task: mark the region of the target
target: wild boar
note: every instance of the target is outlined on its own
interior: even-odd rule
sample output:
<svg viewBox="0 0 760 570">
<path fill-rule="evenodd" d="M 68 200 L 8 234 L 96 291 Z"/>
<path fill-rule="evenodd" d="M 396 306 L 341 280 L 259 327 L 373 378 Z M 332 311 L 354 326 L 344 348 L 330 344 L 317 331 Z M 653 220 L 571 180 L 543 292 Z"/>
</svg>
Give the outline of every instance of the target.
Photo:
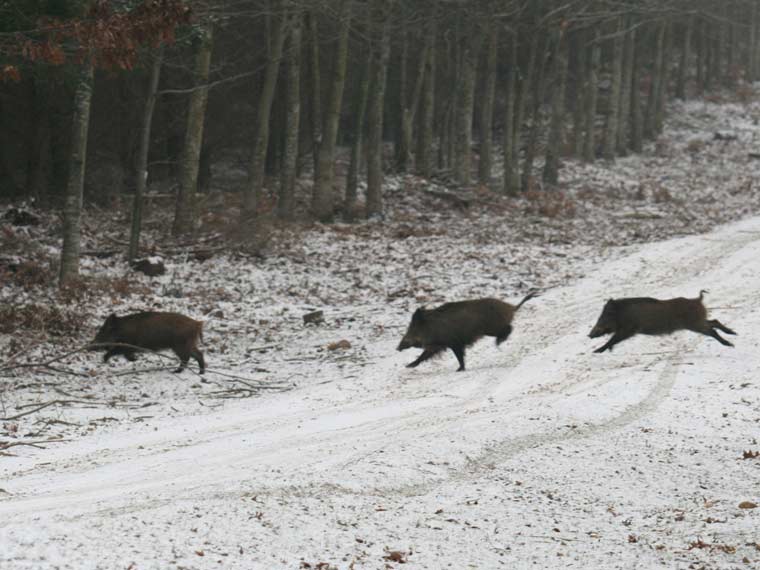
<svg viewBox="0 0 760 570">
<path fill-rule="evenodd" d="M 465 350 L 483 336 L 491 336 L 496 338 L 496 344 L 500 345 L 508 338 L 512 331 L 512 322 L 515 312 L 527 301 L 537 296 L 537 291 L 532 291 L 515 306 L 497 299 L 489 298 L 447 303 L 433 309 L 418 308 L 413 315 L 409 326 L 396 350 L 402 351 L 411 347 L 424 349 L 421 355 L 406 367 L 413 368 L 447 349 L 451 349 L 459 362 L 458 371 L 465 371 Z"/>
<path fill-rule="evenodd" d="M 697 298 L 689 299 L 681 297 L 667 300 L 660 300 L 648 297 L 636 298 L 611 299 L 607 301 L 597 322 L 589 334 L 590 339 L 609 334 L 614 334 L 604 345 L 593 352 L 600 353 L 613 348 L 617 344 L 637 334 L 654 335 L 667 335 L 679 330 L 688 330 L 713 337 L 723 345 L 733 346 L 733 344 L 719 335 L 716 329 L 731 335 L 737 335 L 734 331 L 725 326 L 719 320 L 707 320 L 707 312 L 702 302 L 704 289 Z"/>
<path fill-rule="evenodd" d="M 140 348 L 155 351 L 171 349 L 181 361 L 180 367 L 174 372 L 181 372 L 186 366 L 191 356 L 198 362 L 201 374 L 205 373 L 205 363 L 203 355 L 196 345 L 202 338 L 202 329 L 203 323 L 177 313 L 167 312 L 141 312 L 121 317 L 111 314 L 99 330 L 91 346 L 95 350 L 102 348 L 107 350 L 103 360 L 107 362 L 113 356 L 121 354 L 130 361 L 135 361 L 136 353 Z M 114 344 L 131 346 L 112 346 Z"/>
</svg>

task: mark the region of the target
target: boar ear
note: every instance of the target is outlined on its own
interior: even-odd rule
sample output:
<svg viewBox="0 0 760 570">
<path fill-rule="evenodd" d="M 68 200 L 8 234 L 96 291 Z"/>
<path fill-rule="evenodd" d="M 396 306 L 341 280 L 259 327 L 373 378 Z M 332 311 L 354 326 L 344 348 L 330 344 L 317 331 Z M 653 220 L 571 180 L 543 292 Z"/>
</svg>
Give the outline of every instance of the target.
<svg viewBox="0 0 760 570">
<path fill-rule="evenodd" d="M 413 315 L 413 320 L 417 321 L 421 321 L 424 320 L 424 314 L 425 310 L 424 307 L 422 307 L 417 309 Z"/>
<path fill-rule="evenodd" d="M 111 324 L 115 322 L 117 317 L 116 317 L 115 313 L 111 313 L 106 319 L 106 324 Z"/>
</svg>

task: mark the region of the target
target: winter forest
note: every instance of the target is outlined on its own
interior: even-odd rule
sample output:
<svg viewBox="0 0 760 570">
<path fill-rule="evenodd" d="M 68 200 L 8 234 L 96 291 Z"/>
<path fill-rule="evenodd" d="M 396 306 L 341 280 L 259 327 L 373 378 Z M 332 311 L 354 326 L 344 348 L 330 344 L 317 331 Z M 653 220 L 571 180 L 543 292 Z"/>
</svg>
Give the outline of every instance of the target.
<svg viewBox="0 0 760 570">
<path fill-rule="evenodd" d="M 760 431 L 757 289 L 760 283 L 760 7 L 756 0 L 0 0 L 0 568 L 291 568 L 328 570 L 390 568 L 749 568 L 760 563 Z"/>
</svg>

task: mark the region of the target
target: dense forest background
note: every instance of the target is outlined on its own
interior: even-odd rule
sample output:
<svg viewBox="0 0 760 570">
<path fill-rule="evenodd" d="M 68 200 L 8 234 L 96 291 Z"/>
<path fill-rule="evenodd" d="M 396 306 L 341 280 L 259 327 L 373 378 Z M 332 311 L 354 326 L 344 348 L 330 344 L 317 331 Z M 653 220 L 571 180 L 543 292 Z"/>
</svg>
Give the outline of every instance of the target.
<svg viewBox="0 0 760 570">
<path fill-rule="evenodd" d="M 235 0 L 206 1 L 3 0 L 0 13 L 0 199 L 62 211 L 61 282 L 77 275 L 82 207 L 131 211 L 130 261 L 140 252 L 141 209 L 148 194 L 170 201 L 173 215 L 164 228 L 176 236 L 204 231 L 204 196 L 223 191 L 227 206 L 237 208 L 240 240 L 256 240 L 261 220 L 351 221 L 363 218 L 383 219 L 383 173 L 404 172 L 445 181 L 451 187 L 479 186 L 511 196 L 534 192 L 558 192 L 562 157 L 605 161 L 637 151 L 661 132 L 668 99 L 700 96 L 717 87 L 742 88 L 760 73 L 760 8 L 755 0 Z"/>
</svg>

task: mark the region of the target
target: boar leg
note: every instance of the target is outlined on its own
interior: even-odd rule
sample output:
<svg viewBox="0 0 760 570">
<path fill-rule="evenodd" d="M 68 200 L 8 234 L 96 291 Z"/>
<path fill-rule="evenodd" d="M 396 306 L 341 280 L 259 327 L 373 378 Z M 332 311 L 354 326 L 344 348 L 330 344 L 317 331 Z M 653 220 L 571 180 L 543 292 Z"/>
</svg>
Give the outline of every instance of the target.
<svg viewBox="0 0 760 570">
<path fill-rule="evenodd" d="M 184 347 L 172 349 L 180 360 L 180 365 L 177 369 L 172 372 L 179 373 L 183 371 L 187 366 L 190 356 L 190 350 Z"/>
<path fill-rule="evenodd" d="M 720 336 L 717 331 L 709 327 L 706 331 L 699 331 L 703 334 L 710 336 L 714 338 L 722 344 L 726 346 L 730 346 L 733 347 L 734 345 L 730 342 Z"/>
<path fill-rule="evenodd" d="M 454 353 L 460 365 L 457 371 L 465 371 L 465 362 L 464 358 L 465 354 L 465 347 L 460 345 L 450 347 Z"/>
<path fill-rule="evenodd" d="M 195 348 L 191 350 L 191 355 L 198 363 L 200 370 L 199 374 L 204 374 L 205 370 L 205 361 L 202 353 L 197 349 Z"/>
<path fill-rule="evenodd" d="M 606 344 L 594 351 L 596 353 L 601 353 L 607 350 L 612 351 L 612 348 L 617 344 L 635 335 L 635 331 L 616 331 Z"/>
<path fill-rule="evenodd" d="M 716 319 L 712 320 L 706 322 L 712 328 L 716 328 L 725 333 L 732 335 L 736 335 L 737 333 L 731 329 L 722 324 L 721 322 Z"/>
<path fill-rule="evenodd" d="M 410 368 L 415 368 L 421 363 L 431 358 L 440 352 L 443 349 L 437 348 L 426 348 L 420 355 L 417 359 L 410 363 L 405 367 Z"/>
<path fill-rule="evenodd" d="M 511 325 L 507 325 L 497 336 L 496 341 L 497 346 L 507 340 L 511 333 L 513 329 Z"/>
</svg>

